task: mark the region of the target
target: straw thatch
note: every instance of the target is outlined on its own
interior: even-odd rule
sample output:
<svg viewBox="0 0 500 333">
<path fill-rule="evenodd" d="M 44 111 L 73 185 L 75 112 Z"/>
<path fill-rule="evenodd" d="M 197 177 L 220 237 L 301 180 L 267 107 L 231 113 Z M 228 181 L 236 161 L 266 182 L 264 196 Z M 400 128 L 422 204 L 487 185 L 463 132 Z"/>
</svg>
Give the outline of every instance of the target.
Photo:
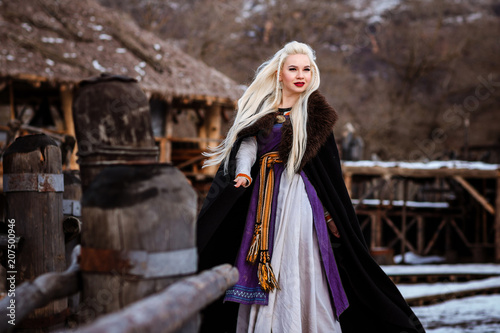
<svg viewBox="0 0 500 333">
<path fill-rule="evenodd" d="M 135 77 L 140 83 L 145 91 L 167 100 L 180 97 L 189 100 L 202 100 L 210 102 L 232 103 L 242 92 L 236 83 L 216 70 L 182 52 L 176 47 L 149 32 L 142 30 L 127 16 L 103 7 L 93 0 L 28 0 L 18 1 L 0 1 L 0 39 L 3 43 L 0 47 L 0 78 L 10 78 L 27 80 L 36 82 L 75 83 L 85 78 L 105 72 Z"/>
</svg>

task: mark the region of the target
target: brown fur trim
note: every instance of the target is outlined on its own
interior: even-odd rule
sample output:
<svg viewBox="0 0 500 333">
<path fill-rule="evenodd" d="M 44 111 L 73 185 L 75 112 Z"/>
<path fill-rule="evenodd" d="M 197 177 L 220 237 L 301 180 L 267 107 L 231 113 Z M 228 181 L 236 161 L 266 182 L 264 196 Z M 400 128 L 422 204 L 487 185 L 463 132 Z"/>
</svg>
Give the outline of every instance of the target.
<svg viewBox="0 0 500 333">
<path fill-rule="evenodd" d="M 338 117 L 336 111 L 329 105 L 324 96 L 315 90 L 310 96 L 308 102 L 307 144 L 305 153 L 302 160 L 300 169 L 316 155 L 321 147 L 326 141 L 328 137 L 332 132 Z M 264 116 L 258 120 L 252 125 L 242 130 L 238 133 L 238 137 L 244 137 L 258 134 L 261 130 L 268 134 L 275 122 L 276 112 Z M 279 149 L 279 154 L 285 165 L 288 160 L 289 155 L 292 145 L 292 139 L 293 131 L 291 123 L 289 119 L 283 123 L 282 132 L 282 137 Z"/>
<path fill-rule="evenodd" d="M 338 117 L 336 111 L 329 105 L 324 96 L 317 91 L 316 91 L 309 97 L 308 104 L 307 142 L 305 152 L 302 160 L 300 169 L 316 155 L 321 147 L 326 141 L 328 137 L 332 132 Z M 293 129 L 290 121 L 289 120 L 284 123 L 282 130 L 282 137 L 279 149 L 279 153 L 282 160 L 287 163 L 292 144 Z"/>
</svg>

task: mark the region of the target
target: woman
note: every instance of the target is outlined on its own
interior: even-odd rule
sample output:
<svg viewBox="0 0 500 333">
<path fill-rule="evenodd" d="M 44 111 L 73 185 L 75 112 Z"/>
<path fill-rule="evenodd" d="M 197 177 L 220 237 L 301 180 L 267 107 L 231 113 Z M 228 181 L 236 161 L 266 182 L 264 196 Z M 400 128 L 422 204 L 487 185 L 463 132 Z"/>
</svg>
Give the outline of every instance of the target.
<svg viewBox="0 0 500 333">
<path fill-rule="evenodd" d="M 423 328 L 394 285 L 370 256 L 343 181 L 338 153 L 332 131 L 338 115 L 318 91 L 320 77 L 313 50 L 306 44 L 291 41 L 260 67 L 254 80 L 240 99 L 234 123 L 222 144 L 206 155 L 212 157 L 205 165 L 221 164 L 198 219 L 198 248 L 200 252 L 200 268 L 204 269 L 224 262 L 235 263 L 240 275 L 238 283 L 226 292 L 224 303 L 218 302 L 205 311 L 202 330 L 210 332 L 424 332 Z"/>
</svg>

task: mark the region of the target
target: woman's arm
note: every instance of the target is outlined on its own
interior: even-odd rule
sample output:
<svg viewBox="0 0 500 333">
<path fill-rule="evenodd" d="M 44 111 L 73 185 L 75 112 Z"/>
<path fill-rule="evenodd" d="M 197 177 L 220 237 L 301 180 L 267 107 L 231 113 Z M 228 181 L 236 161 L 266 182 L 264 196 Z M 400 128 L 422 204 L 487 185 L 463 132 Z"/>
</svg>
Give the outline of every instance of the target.
<svg viewBox="0 0 500 333">
<path fill-rule="evenodd" d="M 250 171 L 257 158 L 257 141 L 255 137 L 246 137 L 242 142 L 236 156 L 236 170 L 235 187 L 241 187 L 239 186 L 247 187 L 251 185 L 252 179 L 250 175 Z"/>
</svg>

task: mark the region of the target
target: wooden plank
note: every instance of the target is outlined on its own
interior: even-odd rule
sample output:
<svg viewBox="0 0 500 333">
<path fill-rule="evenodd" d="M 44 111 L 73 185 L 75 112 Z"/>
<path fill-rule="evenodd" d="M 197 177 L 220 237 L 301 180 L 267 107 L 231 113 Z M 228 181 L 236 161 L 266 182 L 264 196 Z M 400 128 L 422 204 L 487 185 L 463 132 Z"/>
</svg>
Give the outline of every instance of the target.
<svg viewBox="0 0 500 333">
<path fill-rule="evenodd" d="M 495 215 L 495 208 L 488 202 L 486 198 L 479 193 L 473 186 L 462 177 L 460 176 L 453 176 L 453 179 L 459 183 L 463 187 L 482 205 L 484 209 L 490 213 L 490 214 Z"/>
</svg>

